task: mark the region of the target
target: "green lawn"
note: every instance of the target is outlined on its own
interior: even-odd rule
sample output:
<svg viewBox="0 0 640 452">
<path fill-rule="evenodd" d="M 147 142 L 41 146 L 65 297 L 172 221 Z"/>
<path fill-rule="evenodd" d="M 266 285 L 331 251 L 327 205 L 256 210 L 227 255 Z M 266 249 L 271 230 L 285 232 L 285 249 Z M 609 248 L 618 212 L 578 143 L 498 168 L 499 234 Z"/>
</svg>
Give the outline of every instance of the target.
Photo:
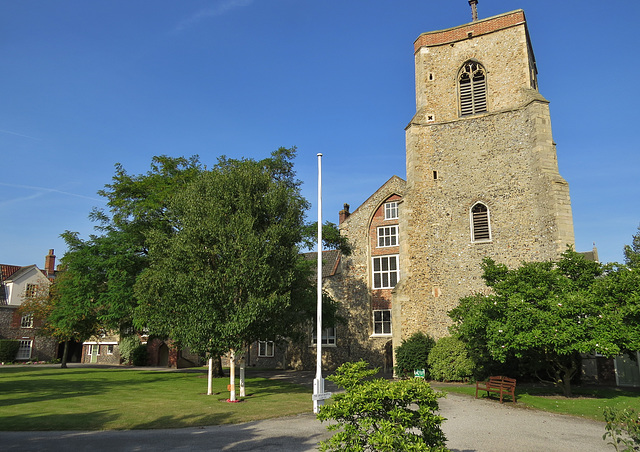
<svg viewBox="0 0 640 452">
<path fill-rule="evenodd" d="M 79 368 L 61 369 L 57 367 L 21 366 L 5 366 L 0 369 L 0 430 L 11 431 L 36 430 L 86 430 L 172 428 L 233 423 L 290 415 L 312 411 L 311 390 L 298 385 L 248 375 L 246 382 L 247 397 L 241 403 L 226 403 L 229 394 L 227 390 L 228 378 L 214 380 L 214 395 L 206 396 L 207 382 L 205 373 L 164 372 L 121 369 Z"/>
<path fill-rule="evenodd" d="M 556 388 L 537 385 L 519 384 L 516 388 L 516 394 L 517 404 L 525 407 L 557 413 L 565 414 L 603 421 L 603 408 L 607 406 L 623 408 L 630 407 L 640 412 L 640 392 L 634 389 L 581 387 L 577 386 L 573 388 L 574 397 L 566 398 Z M 458 385 L 450 384 L 438 384 L 437 382 L 432 384 L 433 387 L 448 392 L 460 393 L 475 396 L 475 383 Z M 498 403 L 500 403 L 494 392 L 490 397 Z M 486 392 L 479 391 L 479 397 L 486 397 Z M 511 403 L 511 399 L 507 396 L 505 403 Z"/>
</svg>

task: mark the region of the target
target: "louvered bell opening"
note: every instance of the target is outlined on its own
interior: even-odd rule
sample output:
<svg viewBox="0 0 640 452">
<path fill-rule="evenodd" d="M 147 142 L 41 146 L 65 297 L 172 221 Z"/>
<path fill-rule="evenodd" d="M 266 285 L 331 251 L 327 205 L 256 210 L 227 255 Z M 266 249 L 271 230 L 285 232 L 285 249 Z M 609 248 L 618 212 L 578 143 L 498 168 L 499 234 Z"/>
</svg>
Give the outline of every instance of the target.
<svg viewBox="0 0 640 452">
<path fill-rule="evenodd" d="M 486 98 L 486 85 L 484 73 L 478 71 L 474 74 L 473 81 L 473 107 L 474 113 L 479 113 L 487 111 Z"/>
<path fill-rule="evenodd" d="M 490 236 L 488 216 L 488 212 L 487 207 L 481 204 L 477 204 L 472 210 L 473 226 L 473 237 L 474 241 L 490 240 Z"/>
<path fill-rule="evenodd" d="M 473 100 L 471 80 L 469 74 L 465 73 L 461 75 L 459 83 L 460 91 L 460 107 L 462 116 L 474 114 L 473 107 Z"/>
</svg>

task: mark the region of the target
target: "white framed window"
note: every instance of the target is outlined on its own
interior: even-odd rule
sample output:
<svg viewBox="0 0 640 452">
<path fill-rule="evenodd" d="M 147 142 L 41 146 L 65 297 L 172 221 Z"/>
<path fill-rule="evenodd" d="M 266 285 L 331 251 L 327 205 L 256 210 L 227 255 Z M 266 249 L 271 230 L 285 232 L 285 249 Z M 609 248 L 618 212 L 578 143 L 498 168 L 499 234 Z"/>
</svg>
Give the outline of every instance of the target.
<svg viewBox="0 0 640 452">
<path fill-rule="evenodd" d="M 385 220 L 396 219 L 398 218 L 398 203 L 395 201 L 391 202 L 388 202 L 384 204 L 384 218 Z"/>
<path fill-rule="evenodd" d="M 391 335 L 391 310 L 387 309 L 383 310 L 373 310 L 373 317 L 374 335 Z"/>
<path fill-rule="evenodd" d="M 87 355 L 91 355 L 95 353 L 98 357 L 100 354 L 100 349 L 99 344 L 88 344 L 87 351 Z"/>
<path fill-rule="evenodd" d="M 31 340 L 19 340 L 19 346 L 18 351 L 16 357 L 17 360 L 29 360 L 31 357 L 33 341 Z"/>
<path fill-rule="evenodd" d="M 377 289 L 394 288 L 399 279 L 399 274 L 398 255 L 392 255 L 388 256 L 372 257 L 373 265 L 373 288 Z"/>
<path fill-rule="evenodd" d="M 486 205 L 478 201 L 470 210 L 471 234 L 472 242 L 484 242 L 491 241 L 491 232 L 489 211 Z"/>
<path fill-rule="evenodd" d="M 387 226 L 377 227 L 378 247 L 398 246 L 398 228 L 397 224 L 392 226 Z"/>
<path fill-rule="evenodd" d="M 321 344 L 324 346 L 336 346 L 336 327 L 329 327 L 322 330 Z M 317 335 L 315 326 L 312 333 L 312 344 L 317 345 Z"/>
<path fill-rule="evenodd" d="M 21 328 L 33 328 L 33 314 L 29 313 L 29 314 L 22 315 L 20 324 Z"/>
<path fill-rule="evenodd" d="M 113 355 L 114 351 L 114 345 L 110 344 L 111 345 L 107 345 L 107 355 Z"/>
<path fill-rule="evenodd" d="M 460 115 L 465 116 L 479 113 L 487 111 L 486 71 L 480 63 L 473 61 L 468 61 L 461 68 L 458 79 L 460 110 Z"/>
<path fill-rule="evenodd" d="M 275 346 L 273 341 L 258 341 L 258 357 L 274 357 Z"/>
<path fill-rule="evenodd" d="M 27 283 L 29 284 L 26 284 L 25 293 L 25 298 L 32 298 L 36 296 L 38 287 L 36 284 Z"/>
</svg>

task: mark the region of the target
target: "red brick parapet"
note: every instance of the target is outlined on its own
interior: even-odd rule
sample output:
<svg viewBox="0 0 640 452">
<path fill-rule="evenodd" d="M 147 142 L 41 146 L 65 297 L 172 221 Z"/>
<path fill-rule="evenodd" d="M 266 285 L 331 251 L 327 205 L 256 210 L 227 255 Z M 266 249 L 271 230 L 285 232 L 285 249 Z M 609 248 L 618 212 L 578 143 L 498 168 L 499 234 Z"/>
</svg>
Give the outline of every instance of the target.
<svg viewBox="0 0 640 452">
<path fill-rule="evenodd" d="M 506 13 L 452 28 L 424 33 L 419 36 L 414 43 L 414 53 L 424 46 L 436 46 L 450 43 L 512 27 L 526 22 L 523 9 Z"/>
</svg>

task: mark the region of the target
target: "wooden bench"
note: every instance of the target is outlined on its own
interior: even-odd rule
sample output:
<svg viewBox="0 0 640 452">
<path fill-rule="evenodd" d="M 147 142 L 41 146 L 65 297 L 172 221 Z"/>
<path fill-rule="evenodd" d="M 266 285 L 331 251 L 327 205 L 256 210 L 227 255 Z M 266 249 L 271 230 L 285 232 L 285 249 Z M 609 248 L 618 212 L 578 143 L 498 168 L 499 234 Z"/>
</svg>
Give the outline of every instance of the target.
<svg viewBox="0 0 640 452">
<path fill-rule="evenodd" d="M 503 396 L 507 395 L 511 396 L 513 402 L 517 403 L 515 395 L 516 379 L 502 376 L 490 376 L 488 381 L 476 382 L 476 390 L 475 397 L 478 398 L 478 391 L 486 391 L 488 397 L 490 392 L 500 393 L 500 403 L 503 403 Z"/>
</svg>

